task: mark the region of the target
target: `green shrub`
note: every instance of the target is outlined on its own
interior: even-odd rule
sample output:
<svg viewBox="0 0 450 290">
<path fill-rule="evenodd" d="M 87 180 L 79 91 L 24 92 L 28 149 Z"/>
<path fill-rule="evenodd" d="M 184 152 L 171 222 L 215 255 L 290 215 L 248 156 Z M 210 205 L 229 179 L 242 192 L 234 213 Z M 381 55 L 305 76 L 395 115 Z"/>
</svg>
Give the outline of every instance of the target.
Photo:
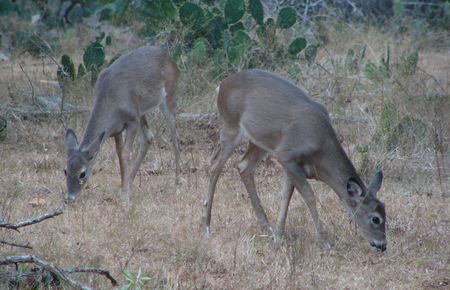
<svg viewBox="0 0 450 290">
<path fill-rule="evenodd" d="M 417 147 L 421 147 L 426 136 L 427 131 L 427 127 L 425 123 L 420 120 L 414 118 L 410 116 L 404 116 L 392 129 L 387 136 L 386 143 L 386 150 L 391 151 L 399 147 L 406 152 L 411 153 Z"/>
<path fill-rule="evenodd" d="M 403 75 L 407 76 L 411 76 L 415 74 L 417 67 L 419 59 L 418 51 L 414 51 L 414 52 L 409 53 L 405 56 L 401 58 L 400 69 Z"/>
</svg>

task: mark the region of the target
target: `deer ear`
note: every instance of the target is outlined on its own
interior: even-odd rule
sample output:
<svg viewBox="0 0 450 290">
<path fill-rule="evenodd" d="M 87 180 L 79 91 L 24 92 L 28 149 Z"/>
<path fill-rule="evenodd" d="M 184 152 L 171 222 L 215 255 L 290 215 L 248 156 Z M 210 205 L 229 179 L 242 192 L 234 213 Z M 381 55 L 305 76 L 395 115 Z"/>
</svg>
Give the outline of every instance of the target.
<svg viewBox="0 0 450 290">
<path fill-rule="evenodd" d="M 86 153 L 86 158 L 89 160 L 93 159 L 96 155 L 100 148 L 100 146 L 103 142 L 105 136 L 105 132 L 102 132 L 100 135 L 85 148 L 83 150 L 84 153 Z"/>
<path fill-rule="evenodd" d="M 352 178 L 349 179 L 347 183 L 347 191 L 351 197 L 357 198 L 359 197 L 363 197 L 364 195 L 364 191 L 363 189 L 356 180 L 356 179 L 352 177 Z"/>
<path fill-rule="evenodd" d="M 379 171 L 373 178 L 370 183 L 368 187 L 368 192 L 375 197 L 376 197 L 378 191 L 380 190 L 383 178 L 383 174 L 382 171 Z"/>
<path fill-rule="evenodd" d="M 66 151 L 67 152 L 74 150 L 78 147 L 78 143 L 77 138 L 73 130 L 69 128 L 66 133 L 64 143 Z"/>
</svg>

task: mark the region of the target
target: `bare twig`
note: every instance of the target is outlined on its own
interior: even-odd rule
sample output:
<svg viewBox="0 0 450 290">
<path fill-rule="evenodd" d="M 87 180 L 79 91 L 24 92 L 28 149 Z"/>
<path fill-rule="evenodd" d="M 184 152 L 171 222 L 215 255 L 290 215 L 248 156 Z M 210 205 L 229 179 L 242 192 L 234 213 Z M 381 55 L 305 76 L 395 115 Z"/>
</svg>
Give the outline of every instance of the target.
<svg viewBox="0 0 450 290">
<path fill-rule="evenodd" d="M 23 248 L 32 249 L 32 248 L 29 244 L 23 245 L 25 244 L 20 244 L 16 243 L 3 240 L 0 240 L 0 244 L 8 245 L 10 246 Z"/>
<path fill-rule="evenodd" d="M 12 256 L 0 257 L 0 265 L 14 264 L 21 263 L 33 263 L 44 269 L 44 270 L 53 274 L 62 280 L 67 282 L 71 287 L 77 289 L 90 290 L 91 288 L 82 285 L 78 282 L 74 280 L 65 273 L 65 271 L 33 255 L 26 255 L 22 256 Z"/>
<path fill-rule="evenodd" d="M 31 95 L 32 103 L 35 104 L 34 91 L 34 87 L 30 78 L 26 72 L 23 68 L 21 64 L 19 62 L 19 67 L 20 67 L 22 71 L 25 75 L 29 82 L 31 87 Z"/>
<path fill-rule="evenodd" d="M 71 273 L 93 273 L 105 276 L 106 278 L 110 280 L 112 285 L 115 286 L 119 285 L 118 284 L 117 280 L 115 280 L 112 276 L 109 271 L 103 269 L 89 268 L 67 268 L 69 269 L 64 269 L 64 272 Z"/>
<path fill-rule="evenodd" d="M 40 216 L 34 217 L 30 219 L 20 222 L 13 224 L 2 222 L 0 222 L 0 228 L 4 228 L 16 230 L 19 228 L 27 226 L 38 223 L 44 220 L 60 215 L 64 212 L 64 206 L 60 206 L 57 210 L 44 214 Z"/>
</svg>

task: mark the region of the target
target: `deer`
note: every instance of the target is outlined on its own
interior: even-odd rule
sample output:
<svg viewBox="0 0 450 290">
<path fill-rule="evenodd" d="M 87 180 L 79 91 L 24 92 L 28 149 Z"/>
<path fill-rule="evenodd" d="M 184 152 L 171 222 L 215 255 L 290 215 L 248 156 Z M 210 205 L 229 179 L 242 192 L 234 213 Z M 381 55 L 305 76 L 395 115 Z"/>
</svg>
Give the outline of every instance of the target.
<svg viewBox="0 0 450 290">
<path fill-rule="evenodd" d="M 180 172 L 180 152 L 178 143 L 174 113 L 176 109 L 175 94 L 179 71 L 175 62 L 164 48 L 150 46 L 146 46 L 134 50 L 120 57 L 108 67 L 100 72 L 94 88 L 95 99 L 82 140 L 79 144 L 77 138 L 73 130 L 69 128 L 66 132 L 64 144 L 67 155 L 67 163 L 64 170 L 67 186 L 67 192 L 64 199 L 65 203 L 72 203 L 78 198 L 91 173 L 97 154 L 107 137 L 113 137 L 119 162 L 121 181 L 121 189 L 125 201 L 129 201 L 129 196 L 133 181 L 144 158 L 151 144 L 153 137 L 148 124 L 145 113 L 158 106 L 167 121 L 170 133 L 170 138 L 175 157 L 176 173 L 176 181 L 178 185 Z M 138 149 L 133 161 L 131 157 L 133 151 L 133 144 L 137 134 L 139 139 Z"/>
<path fill-rule="evenodd" d="M 379 250 L 385 251 L 387 247 L 385 227 L 386 223 L 385 205 L 375 197 L 381 186 L 383 176 L 382 171 L 377 172 L 366 188 L 340 143 L 334 130 L 328 112 L 324 106 L 312 99 L 300 88 L 290 81 L 267 71 L 257 70 L 245 70 L 232 75 L 223 80 L 218 87 L 217 105 L 221 126 L 219 143 L 211 161 L 208 190 L 206 197 L 203 202 L 203 210 L 201 222 L 201 231 L 208 236 L 210 232 L 211 212 L 217 182 L 224 165 L 242 140 L 248 139 L 248 148 L 237 166 L 243 183 L 248 194 L 258 222 L 263 231 L 279 241 L 283 235 L 289 204 L 295 188 L 299 192 L 306 204 L 312 217 L 320 246 L 329 249 L 330 246 L 317 211 L 315 195 L 307 179 L 315 179 L 325 183 L 334 190 L 346 210 L 362 232 L 363 237 Z M 281 200 L 276 225 L 272 226 L 268 219 L 257 193 L 254 176 L 256 167 L 266 154 L 272 155 L 283 168 L 283 186 L 281 192 Z"/>
</svg>

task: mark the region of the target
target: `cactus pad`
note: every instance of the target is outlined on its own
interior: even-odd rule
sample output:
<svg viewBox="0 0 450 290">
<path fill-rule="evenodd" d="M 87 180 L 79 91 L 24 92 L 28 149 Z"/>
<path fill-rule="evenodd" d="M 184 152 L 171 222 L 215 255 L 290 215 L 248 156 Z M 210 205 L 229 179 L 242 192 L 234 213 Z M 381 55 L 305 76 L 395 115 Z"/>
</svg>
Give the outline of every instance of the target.
<svg viewBox="0 0 450 290">
<path fill-rule="evenodd" d="M 291 43 L 288 48 L 288 50 L 289 54 L 294 55 L 296 55 L 306 48 L 307 44 L 307 42 L 305 38 L 301 37 L 299 38 L 297 38 L 293 41 Z"/>
<path fill-rule="evenodd" d="M 221 16 L 217 16 L 210 20 L 204 29 L 205 33 L 205 36 L 211 45 L 215 48 L 222 46 L 223 42 L 222 36 L 224 31 L 227 27 L 224 19 Z"/>
<path fill-rule="evenodd" d="M 60 76 L 63 78 L 70 78 L 73 80 L 75 79 L 76 75 L 75 68 L 74 64 L 72 60 L 68 55 L 64 54 L 61 58 L 61 63 L 64 74 Z"/>
<path fill-rule="evenodd" d="M 98 70 L 99 67 L 103 65 L 105 58 L 105 53 L 104 48 L 102 44 L 96 41 L 95 41 L 88 46 L 83 55 L 83 59 L 84 63 L 85 66 L 88 71 L 92 71 L 94 69 Z"/>
<path fill-rule="evenodd" d="M 225 19 L 227 23 L 232 24 L 230 23 L 235 23 L 240 20 L 243 16 L 245 12 L 245 7 L 244 0 L 227 0 L 225 6 L 224 15 L 225 13 Z"/>
<path fill-rule="evenodd" d="M 204 21 L 204 12 L 202 8 L 196 4 L 188 2 L 183 5 L 179 10 L 180 21 L 187 27 L 191 28 L 191 29 L 195 30 L 199 29 L 202 25 Z"/>
<path fill-rule="evenodd" d="M 79 78 L 84 76 L 85 74 L 86 76 L 86 69 L 85 67 L 81 62 L 78 67 L 78 76 Z"/>
<path fill-rule="evenodd" d="M 277 26 L 281 28 L 285 29 L 289 28 L 294 25 L 297 20 L 297 16 L 296 12 L 293 8 L 289 7 L 283 7 L 279 12 L 277 20 Z"/>
<path fill-rule="evenodd" d="M 264 23 L 264 12 L 263 7 L 260 1 L 261 0 L 250 0 L 248 9 L 250 13 L 255 20 L 258 25 L 263 25 Z"/>
</svg>

